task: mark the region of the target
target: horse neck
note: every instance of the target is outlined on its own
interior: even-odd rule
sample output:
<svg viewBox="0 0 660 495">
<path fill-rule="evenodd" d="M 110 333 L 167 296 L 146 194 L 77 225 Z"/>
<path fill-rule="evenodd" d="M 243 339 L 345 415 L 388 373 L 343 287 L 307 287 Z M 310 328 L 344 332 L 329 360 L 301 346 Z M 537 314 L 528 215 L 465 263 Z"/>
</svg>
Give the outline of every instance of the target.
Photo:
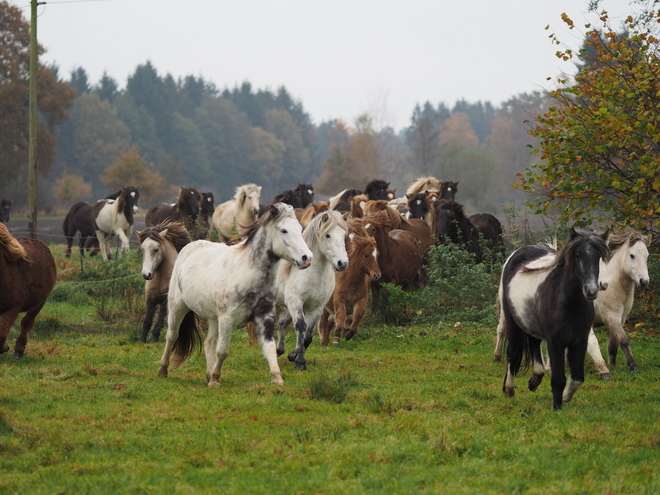
<svg viewBox="0 0 660 495">
<path fill-rule="evenodd" d="M 260 228 L 255 233 L 249 244 L 242 248 L 247 250 L 250 266 L 262 272 L 266 280 L 274 277 L 280 258 L 273 252 L 272 247 L 273 243 L 269 236 L 267 228 Z"/>
<path fill-rule="evenodd" d="M 236 223 L 244 227 L 247 227 L 254 223 L 257 219 L 257 217 L 251 210 L 251 208 L 246 198 L 246 200 L 241 208 L 237 201 L 235 205 L 236 209 Z"/>
<path fill-rule="evenodd" d="M 622 294 L 628 297 L 634 297 L 636 283 L 625 270 L 625 259 L 628 255 L 628 249 L 629 245 L 626 243 L 614 251 L 608 264 L 610 286 L 607 290 L 614 289 L 621 290 Z"/>
</svg>

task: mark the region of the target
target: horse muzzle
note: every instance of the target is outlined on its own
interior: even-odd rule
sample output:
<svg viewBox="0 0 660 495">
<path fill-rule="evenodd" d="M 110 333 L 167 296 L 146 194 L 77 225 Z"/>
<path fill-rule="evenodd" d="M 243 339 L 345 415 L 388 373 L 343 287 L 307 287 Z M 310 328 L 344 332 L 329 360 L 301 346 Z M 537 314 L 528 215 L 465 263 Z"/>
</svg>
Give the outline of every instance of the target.
<svg viewBox="0 0 660 495">
<path fill-rule="evenodd" d="M 345 260 L 338 260 L 335 264 L 335 270 L 340 272 L 346 270 L 349 264 L 349 260 L 347 259 Z"/>
<path fill-rule="evenodd" d="M 142 275 L 145 280 L 151 280 L 153 277 L 153 272 L 142 272 Z"/>
<path fill-rule="evenodd" d="M 644 288 L 648 286 L 650 282 L 650 279 L 648 278 L 642 278 L 638 280 L 637 284 L 639 288 Z"/>
<path fill-rule="evenodd" d="M 592 301 L 596 299 L 598 295 L 599 289 L 599 285 L 594 285 L 596 286 L 590 287 L 584 286 L 582 290 L 585 299 Z"/>
<path fill-rule="evenodd" d="M 371 274 L 371 280 L 374 281 L 379 280 L 381 276 L 381 273 L 380 273 L 375 272 Z"/>
<path fill-rule="evenodd" d="M 305 269 L 309 267 L 311 265 L 312 261 L 312 256 L 303 255 L 301 259 L 295 261 L 296 264 L 299 269 Z"/>
</svg>

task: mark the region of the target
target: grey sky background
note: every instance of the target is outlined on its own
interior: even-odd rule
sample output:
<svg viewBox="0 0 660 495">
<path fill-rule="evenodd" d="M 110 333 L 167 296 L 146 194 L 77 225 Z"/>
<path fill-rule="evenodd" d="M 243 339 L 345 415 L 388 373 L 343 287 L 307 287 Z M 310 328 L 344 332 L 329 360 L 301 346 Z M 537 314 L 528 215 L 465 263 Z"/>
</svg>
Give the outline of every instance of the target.
<svg viewBox="0 0 660 495">
<path fill-rule="evenodd" d="M 71 70 L 82 65 L 95 85 L 105 71 L 123 87 L 137 66 L 150 60 L 161 76 L 170 73 L 176 78 L 188 75 L 201 76 L 221 89 L 249 81 L 255 89 L 276 89 L 283 84 L 301 102 L 316 124 L 334 117 L 352 123 L 360 113 L 371 112 L 378 126 L 407 127 L 415 104 L 427 101 L 452 105 L 458 100 L 491 102 L 495 106 L 518 94 L 552 87 L 546 78 L 572 71 L 572 65 L 555 58 L 556 47 L 548 37 L 553 32 L 572 49 L 580 48 L 587 21 L 600 26 L 594 14 L 586 15 L 588 0 L 303 0 L 112 0 L 94 1 L 54 0 L 38 8 L 38 37 L 47 51 L 42 60 L 58 64 L 62 78 L 68 79 Z M 604 0 L 603 5 L 609 12 L 615 27 L 633 10 L 629 0 Z M 564 11 L 575 21 L 576 29 L 570 32 L 559 18 Z M 29 19 L 29 0 L 12 0 L 13 4 L 24 8 L 24 16 Z"/>
</svg>

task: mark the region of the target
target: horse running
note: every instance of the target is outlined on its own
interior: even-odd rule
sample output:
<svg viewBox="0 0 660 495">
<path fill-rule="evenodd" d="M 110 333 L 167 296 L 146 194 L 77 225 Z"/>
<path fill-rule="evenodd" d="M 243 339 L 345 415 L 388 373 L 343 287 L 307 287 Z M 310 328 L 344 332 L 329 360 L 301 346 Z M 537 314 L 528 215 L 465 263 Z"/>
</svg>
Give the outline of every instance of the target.
<svg viewBox="0 0 660 495">
<path fill-rule="evenodd" d="M 182 250 L 174 266 L 168 294 L 168 327 L 165 347 L 158 372 L 159 376 L 167 376 L 171 358 L 175 369 L 187 359 L 202 337 L 196 324 L 195 315 L 208 320 L 208 333 L 204 343 L 207 366 L 208 387 L 219 386 L 222 366 L 228 355 L 232 332 L 239 325 L 249 321 L 254 323 L 264 356 L 270 367 L 271 381 L 277 384 L 283 383 L 277 359 L 274 337 L 275 325 L 276 275 L 279 259 L 285 259 L 301 269 L 307 268 L 312 261 L 312 254 L 302 236 L 302 228 L 296 219 L 292 206 L 276 203 L 247 230 L 245 239 L 238 244 L 230 245 L 200 240 L 191 243 Z"/>
<path fill-rule="evenodd" d="M 607 260 L 609 254 L 606 242 L 608 234 L 600 236 L 581 230 L 571 229 L 568 241 L 560 251 L 544 246 L 527 246 L 517 250 L 509 257 L 503 268 L 498 295 L 502 311 L 500 322 L 504 327 L 508 341 L 507 352 L 507 371 L 504 381 L 503 390 L 506 396 L 515 396 L 515 378 L 519 371 L 524 353 L 527 361 L 531 356 L 533 367 L 533 374 L 529 381 L 529 389 L 534 392 L 541 383 L 545 371 L 540 346 L 542 340 L 546 340 L 552 372 L 551 379 L 554 410 L 561 409 L 563 402 L 569 402 L 584 380 L 584 364 L 589 332 L 595 316 L 594 303 L 599 291 L 599 268 L 601 260 Z M 567 359 L 570 371 L 568 383 L 564 373 L 564 361 Z"/>
<path fill-rule="evenodd" d="M 118 235 L 121 240 L 121 250 L 126 252 L 129 248 L 129 236 L 131 235 L 134 222 L 133 214 L 138 212 L 138 206 L 139 192 L 137 187 L 127 187 L 121 189 L 117 199 L 103 199 L 96 202 L 92 207 L 91 215 L 99 245 L 100 250 L 104 260 L 109 260 L 109 250 L 108 241 L 114 235 Z"/>
<path fill-rule="evenodd" d="M 20 312 L 26 312 L 20 323 L 20 333 L 16 340 L 12 356 L 16 359 L 22 358 L 28 341 L 28 335 L 34 325 L 36 317 L 44 305 L 48 296 L 56 283 L 56 267 L 54 259 L 47 245 L 39 240 L 20 237 L 14 239 L 4 224 L 0 224 L 0 354 L 7 352 L 9 347 L 6 341 L 10 331 Z"/>
<path fill-rule="evenodd" d="M 213 214 L 212 219 L 213 228 L 217 231 L 221 242 L 224 242 L 236 235 L 244 236 L 247 231 L 256 221 L 258 217 L 260 208 L 259 202 L 262 187 L 254 184 L 245 184 L 237 188 L 234 199 L 223 203 L 218 206 Z"/>
<path fill-rule="evenodd" d="M 65 257 L 70 257 L 74 239 L 76 233 L 79 233 L 79 246 L 80 256 L 84 258 L 84 249 L 90 250 L 90 255 L 93 256 L 99 252 L 99 245 L 91 215 L 92 211 L 92 205 L 84 202 L 78 202 L 72 206 L 65 217 L 62 226 L 63 232 L 67 242 Z"/>
<path fill-rule="evenodd" d="M 146 280 L 145 289 L 145 297 L 146 307 L 140 340 L 145 343 L 148 335 L 151 342 L 158 342 L 161 330 L 164 325 L 164 320 L 167 313 L 167 297 L 172 270 L 178 254 L 184 246 L 191 242 L 190 235 L 182 223 L 178 222 L 166 222 L 153 227 L 148 227 L 144 230 L 137 233 L 143 255 L 142 276 Z M 150 336 L 149 333 L 158 304 L 160 309 L 157 321 Z"/>
<path fill-rule="evenodd" d="M 177 203 L 171 204 L 165 203 L 161 203 L 151 206 L 145 215 L 145 225 L 148 227 L 154 226 L 166 221 L 177 221 L 183 223 L 189 232 L 193 232 L 200 208 L 201 196 L 200 192 L 194 187 L 181 187 Z"/>
<path fill-rule="evenodd" d="M 310 344 L 319 319 L 335 288 L 335 272 L 342 272 L 350 265 L 345 246 L 345 240 L 347 232 L 346 216 L 336 211 L 329 211 L 316 216 L 303 231 L 303 237 L 313 255 L 312 262 L 306 270 L 293 270 L 291 263 L 281 263 L 277 275 L 278 296 L 277 305 L 287 307 L 279 314 L 277 354 L 282 355 L 285 351 L 285 339 L 286 327 L 293 322 L 297 338 L 296 348 L 288 354 L 289 361 L 294 362 L 295 369 L 306 370 L 305 351 Z"/>
</svg>

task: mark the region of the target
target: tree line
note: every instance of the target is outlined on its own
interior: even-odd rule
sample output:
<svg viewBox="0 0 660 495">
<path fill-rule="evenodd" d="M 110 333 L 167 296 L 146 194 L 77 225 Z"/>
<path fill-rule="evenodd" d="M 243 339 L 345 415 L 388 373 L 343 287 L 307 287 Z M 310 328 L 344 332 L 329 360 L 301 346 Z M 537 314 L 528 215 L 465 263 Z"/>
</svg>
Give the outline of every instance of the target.
<svg viewBox="0 0 660 495">
<path fill-rule="evenodd" d="M 300 182 L 314 183 L 318 195 L 332 195 L 347 187 L 361 188 L 374 177 L 388 180 L 402 195 L 407 184 L 423 174 L 460 182 L 460 201 L 484 211 L 500 211 L 503 205 L 524 198 L 511 187 L 517 174 L 539 159 L 529 154 L 528 144 L 536 145 L 537 139 L 527 133 L 529 116 L 549 106 L 547 98 L 542 93 L 521 94 L 495 107 L 490 103 L 459 101 L 451 108 L 444 103 L 425 102 L 412 109 L 409 127 L 397 132 L 390 127 L 377 127 L 369 114 L 360 115 L 354 122 L 330 121 L 315 124 L 300 102 L 293 98 L 284 86 L 276 90 L 254 88 L 247 81 L 233 88 L 218 89 L 212 82 L 190 75 L 177 80 L 170 74 L 160 74 L 150 61 L 138 66 L 122 87 L 109 73 L 94 84 L 81 66 L 63 78 L 56 66 L 39 65 L 39 205 L 44 208 L 63 207 L 79 200 L 96 200 L 122 185 L 139 185 L 145 202 L 173 201 L 180 186 L 194 186 L 214 192 L 218 202 L 232 197 L 236 186 L 252 181 L 263 186 L 263 201 L 269 201 L 277 192 L 293 187 Z M 16 42 L 2 45 L 0 85 L 0 151 L 4 152 L 2 196 L 12 196 L 17 206 L 26 203 L 27 159 L 27 23 L 17 8 L 0 1 L 0 28 L 5 36 L 12 36 Z"/>
</svg>

